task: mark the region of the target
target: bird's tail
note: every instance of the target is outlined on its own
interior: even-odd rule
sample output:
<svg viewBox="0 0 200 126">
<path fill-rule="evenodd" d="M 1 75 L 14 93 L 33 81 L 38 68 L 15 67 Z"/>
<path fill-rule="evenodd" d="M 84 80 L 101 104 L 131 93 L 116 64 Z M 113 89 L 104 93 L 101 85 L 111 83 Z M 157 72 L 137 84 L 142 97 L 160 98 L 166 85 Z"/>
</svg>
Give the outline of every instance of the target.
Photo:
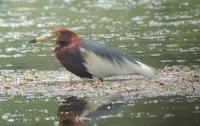
<svg viewBox="0 0 200 126">
<path fill-rule="evenodd" d="M 151 77 L 155 75 L 155 69 L 139 61 L 137 61 L 139 65 L 139 68 L 138 66 L 137 71 L 138 73 L 147 77 Z"/>
<path fill-rule="evenodd" d="M 129 62 L 128 63 L 131 68 L 128 68 L 133 70 L 131 71 L 135 71 L 136 74 L 142 75 L 147 77 L 151 77 L 155 75 L 155 69 L 145 64 L 137 59 L 129 59 Z"/>
</svg>

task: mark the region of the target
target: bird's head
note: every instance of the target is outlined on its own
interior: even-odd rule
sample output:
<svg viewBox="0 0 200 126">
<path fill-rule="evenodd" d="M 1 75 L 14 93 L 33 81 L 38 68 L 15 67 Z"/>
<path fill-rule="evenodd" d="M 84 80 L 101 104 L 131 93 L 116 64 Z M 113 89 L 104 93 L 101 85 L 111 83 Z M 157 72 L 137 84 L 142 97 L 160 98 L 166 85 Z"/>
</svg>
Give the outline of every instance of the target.
<svg viewBox="0 0 200 126">
<path fill-rule="evenodd" d="M 80 37 L 78 35 L 71 31 L 66 28 L 56 28 L 52 30 L 53 31 L 40 37 L 34 39 L 29 42 L 33 43 L 40 42 L 45 42 L 50 41 L 55 42 L 56 45 L 61 46 L 67 46 L 72 43 L 74 42 L 78 42 L 80 41 Z"/>
</svg>

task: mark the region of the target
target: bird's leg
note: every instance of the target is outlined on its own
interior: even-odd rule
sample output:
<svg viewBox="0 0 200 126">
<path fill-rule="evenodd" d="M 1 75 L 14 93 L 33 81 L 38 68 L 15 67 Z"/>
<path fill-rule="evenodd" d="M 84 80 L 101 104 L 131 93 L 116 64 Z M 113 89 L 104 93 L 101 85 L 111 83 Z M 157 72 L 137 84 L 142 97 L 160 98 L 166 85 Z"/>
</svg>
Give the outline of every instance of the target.
<svg viewBox="0 0 200 126">
<path fill-rule="evenodd" d="M 99 81 L 102 82 L 103 82 L 103 78 L 99 78 Z"/>
<path fill-rule="evenodd" d="M 83 80 L 83 82 L 94 82 L 94 80 L 87 78 L 82 78 Z"/>
<path fill-rule="evenodd" d="M 101 82 L 102 83 L 104 81 L 103 78 L 95 77 L 93 77 L 94 82 Z"/>
</svg>

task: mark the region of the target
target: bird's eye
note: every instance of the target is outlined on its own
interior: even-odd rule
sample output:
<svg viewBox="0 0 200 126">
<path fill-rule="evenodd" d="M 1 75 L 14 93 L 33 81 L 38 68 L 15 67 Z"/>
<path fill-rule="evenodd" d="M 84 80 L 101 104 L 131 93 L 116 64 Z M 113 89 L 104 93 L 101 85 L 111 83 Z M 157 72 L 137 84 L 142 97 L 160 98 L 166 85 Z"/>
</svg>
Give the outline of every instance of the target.
<svg viewBox="0 0 200 126">
<path fill-rule="evenodd" d="M 55 36 L 59 37 L 58 36 L 61 34 L 59 32 L 55 32 Z"/>
<path fill-rule="evenodd" d="M 54 32 L 53 34 L 52 32 L 52 36 L 53 38 L 57 38 L 59 35 L 59 33 L 58 32 Z"/>
</svg>

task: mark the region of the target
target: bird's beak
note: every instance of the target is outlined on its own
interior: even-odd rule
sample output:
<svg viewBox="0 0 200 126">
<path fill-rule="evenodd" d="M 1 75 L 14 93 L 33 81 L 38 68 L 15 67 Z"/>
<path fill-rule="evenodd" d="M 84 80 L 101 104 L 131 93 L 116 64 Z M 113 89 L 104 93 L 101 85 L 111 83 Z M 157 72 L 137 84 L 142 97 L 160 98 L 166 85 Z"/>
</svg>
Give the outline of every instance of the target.
<svg viewBox="0 0 200 126">
<path fill-rule="evenodd" d="M 55 39 L 54 36 L 54 34 L 52 33 L 48 33 L 50 34 L 46 34 L 40 37 L 38 37 L 34 39 L 29 41 L 30 43 L 43 42 L 44 42 Z"/>
</svg>

